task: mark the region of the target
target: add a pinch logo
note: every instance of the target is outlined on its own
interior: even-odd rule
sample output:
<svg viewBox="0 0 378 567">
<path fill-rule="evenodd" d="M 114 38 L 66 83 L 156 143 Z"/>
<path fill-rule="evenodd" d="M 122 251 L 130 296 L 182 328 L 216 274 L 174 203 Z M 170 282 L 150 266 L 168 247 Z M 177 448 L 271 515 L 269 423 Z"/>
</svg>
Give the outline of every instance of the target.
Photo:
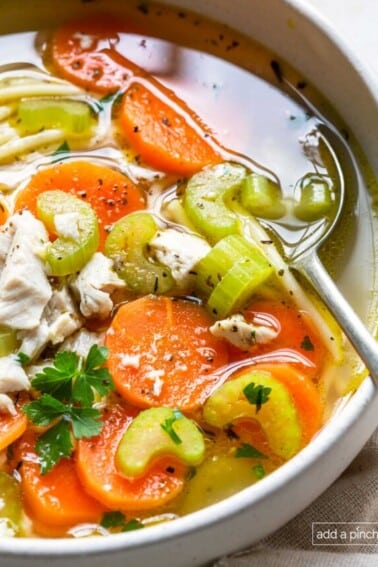
<svg viewBox="0 0 378 567">
<path fill-rule="evenodd" d="M 370 545 L 378 545 L 378 522 L 312 522 L 312 543 L 314 546 L 345 545 L 363 546 Z"/>
</svg>

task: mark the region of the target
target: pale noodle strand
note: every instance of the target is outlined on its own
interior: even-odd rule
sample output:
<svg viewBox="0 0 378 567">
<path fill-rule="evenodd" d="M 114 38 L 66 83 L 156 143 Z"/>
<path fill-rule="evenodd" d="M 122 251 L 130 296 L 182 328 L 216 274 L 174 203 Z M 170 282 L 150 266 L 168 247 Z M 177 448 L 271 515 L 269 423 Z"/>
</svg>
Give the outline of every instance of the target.
<svg viewBox="0 0 378 567">
<path fill-rule="evenodd" d="M 11 140 L 0 146 L 0 161 L 3 162 L 13 157 L 34 151 L 42 146 L 51 144 L 61 142 L 65 139 L 65 134 L 64 130 L 58 129 L 49 129 L 35 134 Z"/>
<path fill-rule="evenodd" d="M 55 83 L 29 83 L 2 87 L 0 84 L 0 103 L 2 103 L 13 100 L 26 97 L 49 96 L 72 96 L 82 94 L 81 90 L 69 84 Z"/>
</svg>

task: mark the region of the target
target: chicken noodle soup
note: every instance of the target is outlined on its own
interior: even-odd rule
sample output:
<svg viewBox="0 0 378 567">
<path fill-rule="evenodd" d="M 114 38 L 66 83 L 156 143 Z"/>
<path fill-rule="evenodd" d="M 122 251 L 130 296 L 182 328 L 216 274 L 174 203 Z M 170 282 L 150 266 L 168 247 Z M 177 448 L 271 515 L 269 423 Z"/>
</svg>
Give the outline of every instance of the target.
<svg viewBox="0 0 378 567">
<path fill-rule="evenodd" d="M 0 452 L 1 535 L 8 536 L 78 537 L 139 529 L 195 511 L 256 483 L 298 453 L 316 434 L 349 380 L 364 374 L 332 318 L 311 291 L 299 284 L 286 265 L 289 246 L 265 225 L 271 220 L 307 233 L 333 220 L 343 172 L 337 156 L 322 134 L 322 118 L 281 91 L 283 71 L 276 59 L 256 45 L 192 14 L 152 4 L 132 4 L 124 13 L 114 16 L 95 13 L 90 6 L 82 19 L 68 20 L 53 29 L 1 37 L 0 102 L 0 174 L 2 194 L 0 245 Z M 287 74 L 299 92 L 315 92 L 289 68 Z M 17 59 L 6 46 L 17 41 Z M 346 233 L 338 241 L 348 248 Z"/>
</svg>

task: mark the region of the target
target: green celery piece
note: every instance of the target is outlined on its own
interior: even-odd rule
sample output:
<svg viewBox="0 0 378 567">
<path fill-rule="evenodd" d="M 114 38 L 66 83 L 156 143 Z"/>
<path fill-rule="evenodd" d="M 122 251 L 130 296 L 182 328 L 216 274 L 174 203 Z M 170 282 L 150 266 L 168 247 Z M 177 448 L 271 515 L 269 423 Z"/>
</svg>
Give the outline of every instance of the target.
<svg viewBox="0 0 378 567">
<path fill-rule="evenodd" d="M 264 431 L 270 446 L 273 452 L 284 459 L 288 459 L 298 452 L 301 446 L 302 438 L 302 431 L 296 408 L 290 394 L 284 385 L 270 373 L 258 371 L 251 371 L 225 383 L 212 394 L 205 403 L 203 410 L 203 416 L 206 422 L 215 427 L 223 428 L 241 419 L 250 419 L 258 421 Z M 251 384 L 265 389 L 270 389 L 269 398 L 257 411 L 256 405 L 250 403 L 244 392 Z"/>
<path fill-rule="evenodd" d="M 294 209 L 294 213 L 297 218 L 303 221 L 308 222 L 316 221 L 328 215 L 332 210 L 334 205 L 330 188 L 329 187 L 327 181 L 320 176 L 310 176 L 304 178 L 305 183 L 302 185 L 300 200 Z"/>
<path fill-rule="evenodd" d="M 180 500 L 178 512 L 182 516 L 204 508 L 223 500 L 255 483 L 258 479 L 249 461 L 244 459 L 236 459 L 232 456 L 222 455 L 218 455 L 215 457 L 210 457 L 196 470 L 196 474 L 189 482 L 181 500 Z"/>
<path fill-rule="evenodd" d="M 125 280 L 127 287 L 131 290 L 141 294 L 156 293 L 154 294 L 165 293 L 173 287 L 174 281 L 168 268 L 155 263 L 148 259 L 145 254 L 148 244 L 155 235 L 159 228 L 152 215 L 144 212 L 137 212 L 126 216 L 115 223 L 106 240 L 104 250 L 105 254 L 113 260 L 115 269 L 119 276 Z"/>
<path fill-rule="evenodd" d="M 3 530 L 15 537 L 21 535 L 22 505 L 20 483 L 14 478 L 8 474 L 0 471 L 0 500 L 2 504 L 0 511 L 0 531 L 3 532 Z"/>
<path fill-rule="evenodd" d="M 0 357 L 9 355 L 15 351 L 19 347 L 19 342 L 17 338 L 17 334 L 15 330 L 3 325 L 0 325 Z"/>
<path fill-rule="evenodd" d="M 242 166 L 227 162 L 208 167 L 191 177 L 187 184 L 184 196 L 184 206 L 190 221 L 202 233 L 213 243 L 228 235 L 238 232 L 239 226 L 238 216 L 227 207 L 227 201 L 232 199 L 237 190 L 239 190 L 247 174 L 247 170 Z"/>
<path fill-rule="evenodd" d="M 116 460 L 119 469 L 125 476 L 134 477 L 143 474 L 154 459 L 164 455 L 172 455 L 189 466 L 197 466 L 202 462 L 205 452 L 205 445 L 203 436 L 194 422 L 181 414 L 177 418 L 174 409 L 164 407 L 147 409 L 139 413 L 124 434 L 117 449 Z M 171 426 L 177 439 L 164 428 L 168 422 Z"/>
<path fill-rule="evenodd" d="M 268 219 L 278 219 L 285 215 L 286 211 L 285 207 L 282 202 L 282 196 L 280 188 L 278 185 L 266 177 L 255 173 L 251 173 L 245 178 L 241 191 L 240 197 L 242 206 L 250 213 L 255 216 Z"/>
<path fill-rule="evenodd" d="M 205 257 L 198 262 L 194 268 L 196 274 L 195 285 L 197 290 L 207 298 L 215 287 L 228 271 L 237 261 L 249 258 L 249 259 L 259 261 L 261 254 L 254 246 L 249 243 L 240 235 L 234 234 L 225 237 L 218 242 Z"/>
<path fill-rule="evenodd" d="M 53 242 L 49 244 L 46 254 L 45 259 L 49 267 L 50 274 L 54 276 L 65 276 L 80 271 L 96 251 L 99 243 L 99 231 L 97 218 L 91 206 L 80 199 L 68 193 L 58 190 L 44 192 L 39 195 L 37 201 L 37 216 L 46 226 L 50 233 L 56 233 L 55 222 L 55 215 L 69 213 L 79 213 L 78 225 L 79 239 L 60 236 Z"/>
<path fill-rule="evenodd" d="M 20 101 L 18 109 L 18 126 L 23 130 L 29 132 L 36 132 L 44 128 L 63 128 L 67 133 L 74 134 L 84 134 L 89 131 L 91 124 L 91 114 L 90 107 L 85 102 L 74 100 L 65 100 L 37 98 L 39 99 L 27 99 Z"/>
<path fill-rule="evenodd" d="M 255 248 L 256 254 L 255 259 L 247 258 L 236 261 L 213 290 L 208 300 L 207 306 L 211 313 L 218 318 L 226 317 L 232 312 L 236 311 L 241 308 L 263 283 L 271 276 L 274 271 L 273 267 L 259 250 Z"/>
</svg>

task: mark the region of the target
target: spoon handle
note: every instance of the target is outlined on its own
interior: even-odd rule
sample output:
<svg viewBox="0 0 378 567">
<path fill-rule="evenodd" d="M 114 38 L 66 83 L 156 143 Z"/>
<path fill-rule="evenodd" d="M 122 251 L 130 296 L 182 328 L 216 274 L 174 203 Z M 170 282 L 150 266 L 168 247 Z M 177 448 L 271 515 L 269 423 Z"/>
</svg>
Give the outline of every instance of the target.
<svg viewBox="0 0 378 567">
<path fill-rule="evenodd" d="M 315 252 L 312 252 L 292 263 L 292 266 L 304 275 L 318 293 L 348 338 L 358 354 L 365 364 L 376 384 L 378 385 L 378 343 L 369 332 L 364 324 L 357 315 L 353 309 L 343 296 L 329 275 Z"/>
</svg>

